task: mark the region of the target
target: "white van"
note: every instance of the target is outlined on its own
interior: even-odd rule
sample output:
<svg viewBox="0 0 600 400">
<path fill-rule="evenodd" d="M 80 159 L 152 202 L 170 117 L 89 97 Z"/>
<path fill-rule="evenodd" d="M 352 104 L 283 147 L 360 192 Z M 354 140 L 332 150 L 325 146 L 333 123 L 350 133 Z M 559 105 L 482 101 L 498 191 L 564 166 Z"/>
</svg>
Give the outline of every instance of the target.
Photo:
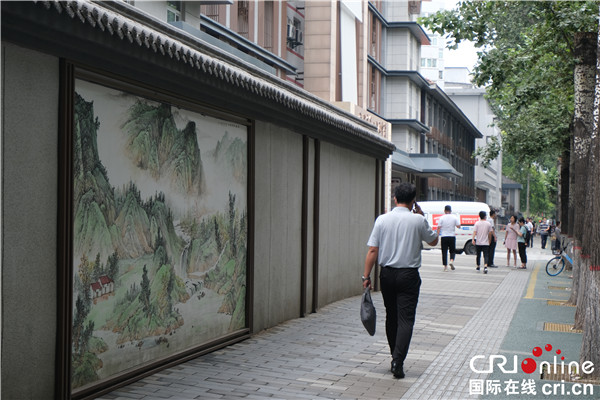
<svg viewBox="0 0 600 400">
<path fill-rule="evenodd" d="M 460 221 L 461 227 L 455 229 L 456 235 L 456 247 L 457 251 L 463 250 L 464 254 L 476 254 L 475 246 L 471 242 L 473 231 L 473 225 L 480 219 L 479 212 L 484 210 L 489 218 L 490 207 L 485 203 L 479 202 L 457 201 L 423 201 L 418 203 L 433 230 L 437 230 L 437 222 L 441 216 L 445 214 L 444 210 L 446 205 L 450 205 L 452 209 L 452 213 L 458 216 Z M 437 245 L 432 247 L 425 243 L 423 245 L 425 249 L 436 248 L 441 248 L 441 240 Z"/>
</svg>

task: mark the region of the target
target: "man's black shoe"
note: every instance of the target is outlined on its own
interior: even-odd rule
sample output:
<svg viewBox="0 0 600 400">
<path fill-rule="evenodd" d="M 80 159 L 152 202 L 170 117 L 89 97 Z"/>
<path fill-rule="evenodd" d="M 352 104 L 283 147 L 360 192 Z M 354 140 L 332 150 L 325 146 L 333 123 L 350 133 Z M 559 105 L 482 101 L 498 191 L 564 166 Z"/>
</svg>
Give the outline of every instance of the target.
<svg viewBox="0 0 600 400">
<path fill-rule="evenodd" d="M 402 367 L 396 361 L 392 361 L 391 367 L 391 371 L 393 374 L 395 378 L 401 379 L 405 377 L 405 374 Z"/>
</svg>

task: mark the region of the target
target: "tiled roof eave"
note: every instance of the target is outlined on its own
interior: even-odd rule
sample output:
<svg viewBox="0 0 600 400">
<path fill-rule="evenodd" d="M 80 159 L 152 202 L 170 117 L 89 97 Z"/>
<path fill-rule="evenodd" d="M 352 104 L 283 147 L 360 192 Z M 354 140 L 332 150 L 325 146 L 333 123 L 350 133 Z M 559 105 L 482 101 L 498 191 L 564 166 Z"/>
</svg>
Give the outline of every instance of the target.
<svg viewBox="0 0 600 400">
<path fill-rule="evenodd" d="M 390 155 L 394 148 L 393 144 L 375 133 L 377 128 L 307 92 L 294 87 L 276 78 L 270 80 L 258 73 L 253 73 L 251 68 L 242 68 L 207 54 L 162 31 L 157 27 L 144 24 L 97 3 L 84 0 L 74 0 L 72 1 L 35 1 L 51 12 L 64 13 L 71 18 L 130 44 L 143 48 L 203 72 L 225 83 L 282 105 L 288 109 L 334 127 L 351 135 L 356 139 L 370 142 L 384 149 Z"/>
</svg>

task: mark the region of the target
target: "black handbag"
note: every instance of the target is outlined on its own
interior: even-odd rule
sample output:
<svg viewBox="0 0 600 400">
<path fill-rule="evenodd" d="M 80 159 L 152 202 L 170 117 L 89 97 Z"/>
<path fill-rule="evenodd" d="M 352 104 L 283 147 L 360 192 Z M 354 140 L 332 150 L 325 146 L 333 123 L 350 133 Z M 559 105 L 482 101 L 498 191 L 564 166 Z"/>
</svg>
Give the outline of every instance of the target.
<svg viewBox="0 0 600 400">
<path fill-rule="evenodd" d="M 370 293 L 369 287 L 367 287 L 362 295 L 361 304 L 360 314 L 361 320 L 364 326 L 368 333 L 372 336 L 375 334 L 376 328 L 376 312 Z"/>
</svg>

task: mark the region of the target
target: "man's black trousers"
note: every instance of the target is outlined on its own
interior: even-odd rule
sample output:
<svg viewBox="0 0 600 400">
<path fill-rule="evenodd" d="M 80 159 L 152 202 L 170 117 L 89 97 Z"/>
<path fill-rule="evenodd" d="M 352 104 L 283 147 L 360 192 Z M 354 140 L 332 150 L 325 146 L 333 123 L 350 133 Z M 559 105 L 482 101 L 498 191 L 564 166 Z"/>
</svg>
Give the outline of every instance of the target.
<svg viewBox="0 0 600 400">
<path fill-rule="evenodd" d="M 443 265 L 447 267 L 448 263 L 447 254 L 449 249 L 450 255 L 450 260 L 454 260 L 456 251 L 455 247 L 456 241 L 456 237 L 450 236 L 441 237 L 442 261 Z"/>
<path fill-rule="evenodd" d="M 489 245 L 476 245 L 476 264 L 479 268 L 480 264 L 481 254 L 483 254 L 484 258 L 484 265 L 486 266 L 490 265 L 489 262 Z"/>
<path fill-rule="evenodd" d="M 403 366 L 404 361 L 407 355 L 412 335 L 421 283 L 421 279 L 417 268 L 399 268 L 383 267 L 380 274 L 381 290 L 386 310 L 386 333 L 393 361 L 397 362 L 399 366 Z"/>
<path fill-rule="evenodd" d="M 494 258 L 497 241 L 492 237 L 492 240 L 489 246 L 488 265 L 489 266 L 493 266 L 494 264 Z"/>
</svg>

